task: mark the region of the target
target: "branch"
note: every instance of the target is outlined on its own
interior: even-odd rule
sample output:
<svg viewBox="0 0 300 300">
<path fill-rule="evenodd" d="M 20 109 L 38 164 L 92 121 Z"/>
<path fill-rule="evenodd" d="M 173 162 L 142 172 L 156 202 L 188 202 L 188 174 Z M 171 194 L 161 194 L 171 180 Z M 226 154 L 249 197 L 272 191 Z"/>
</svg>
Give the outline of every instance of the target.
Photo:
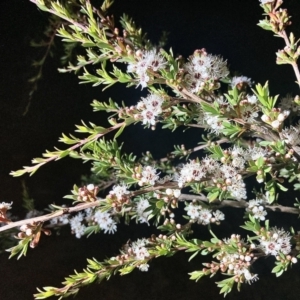
<svg viewBox="0 0 300 300">
<path fill-rule="evenodd" d="M 248 206 L 248 202 L 244 200 L 237 201 L 231 200 L 222 200 L 222 202 L 212 202 L 212 204 L 217 204 L 213 207 L 219 208 L 226 207 L 243 208 L 247 208 Z M 269 211 L 294 214 L 300 214 L 300 210 L 297 208 L 279 205 L 265 205 L 265 209 Z M 189 200 L 187 201 L 198 200 L 205 202 L 209 202 L 206 196 L 202 194 L 203 195 L 199 195 L 181 194 L 179 198 L 180 201 Z"/>
<path fill-rule="evenodd" d="M 9 175 L 16 176 L 20 176 L 24 174 L 25 173 L 31 173 L 31 175 L 39 168 L 45 164 L 51 161 L 55 161 L 58 160 L 64 156 L 61 155 L 67 152 L 71 153 L 70 152 L 89 142 L 91 142 L 95 141 L 106 134 L 119 128 L 120 128 L 125 125 L 126 126 L 133 122 L 133 119 L 130 123 L 130 121 L 125 121 L 121 123 L 119 123 L 109 128 L 108 128 L 103 132 L 87 137 L 71 147 L 65 150 L 59 151 L 59 154 L 53 155 L 46 159 L 33 159 L 33 162 L 36 162 L 41 161 L 41 162 L 37 164 L 30 167 L 26 167 L 25 166 L 23 170 L 13 171 Z M 47 156 L 49 156 L 49 152 L 48 152 L 42 155 Z"/>
<path fill-rule="evenodd" d="M 12 222 L 7 225 L 0 227 L 0 232 L 16 227 L 31 223 L 38 222 L 44 222 L 57 217 L 61 216 L 65 214 L 69 214 L 73 212 L 77 212 L 88 208 L 93 207 L 99 206 L 101 201 L 106 200 L 104 199 L 100 199 L 100 200 L 92 202 L 85 203 L 83 204 L 79 204 L 73 207 L 65 208 L 46 215 L 36 217 L 28 219 Z"/>
</svg>

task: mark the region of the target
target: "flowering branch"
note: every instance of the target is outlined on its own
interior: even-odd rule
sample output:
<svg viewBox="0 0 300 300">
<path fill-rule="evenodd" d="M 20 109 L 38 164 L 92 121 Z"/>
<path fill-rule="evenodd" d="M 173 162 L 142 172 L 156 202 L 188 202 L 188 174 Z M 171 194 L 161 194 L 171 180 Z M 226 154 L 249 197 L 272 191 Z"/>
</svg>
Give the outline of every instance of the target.
<svg viewBox="0 0 300 300">
<path fill-rule="evenodd" d="M 268 226 L 267 211 L 295 214 L 299 214 L 299 204 L 295 199 L 293 207 L 285 206 L 286 202 L 278 199 L 281 192 L 287 192 L 290 182 L 296 191 L 300 189 L 300 124 L 292 123 L 300 114 L 300 103 L 299 96 L 289 100 L 283 99 L 278 103 L 279 95 L 271 96 L 268 83 L 252 86 L 253 82 L 245 76 L 231 77 L 226 61 L 219 56 L 210 54 L 204 49 L 196 49 L 187 59 L 153 45 L 131 19 L 125 15 L 120 19 L 122 30 L 116 27 L 113 18 L 106 16 L 106 11 L 113 1 L 105 0 L 98 11 L 89 1 L 81 1 L 74 9 L 72 0 L 63 5 L 56 1 L 30 0 L 41 9 L 59 17 L 68 23 L 58 29 L 58 35 L 66 42 L 77 43 L 85 49 L 84 55 L 77 56 L 76 65 L 70 64 L 60 72 L 79 72 L 80 83 L 90 83 L 94 86 L 103 85 L 105 89 L 117 83 L 148 89 L 149 94 L 130 106 L 124 102 L 120 104 L 110 99 L 106 102 L 92 101 L 93 111 L 106 111 L 111 128 L 103 128 L 92 123 L 77 125 L 77 132 L 88 134 L 84 139 L 63 135 L 59 140 L 69 146 L 66 150 L 47 151 L 43 156 L 32 161 L 34 165 L 12 173 L 15 177 L 28 173 L 33 174 L 40 166 L 68 155 L 91 164 L 91 177 L 83 187 L 73 186 L 72 195 L 65 196 L 79 205 L 68 208 L 52 206 L 57 210 L 49 214 L 15 222 L 9 220 L 7 212 L 12 206 L 8 203 L 0 203 L 0 221 L 7 224 L 0 228 L 1 232 L 20 225 L 19 244 L 9 249 L 12 257 L 19 252 L 19 257 L 26 254 L 28 246 L 34 247 L 38 244 L 42 231 L 49 236 L 51 228 L 69 224 L 72 232 L 77 238 L 102 231 L 111 234 L 116 231 L 122 217 L 127 225 L 133 219 L 138 223 L 151 223 L 165 234 L 128 243 L 121 249 L 120 254 L 101 263 L 95 260 L 89 260 L 88 268 L 67 278 L 62 288 L 46 287 L 34 296 L 37 300 L 53 296 L 65 297 L 78 292 L 79 288 L 98 279 L 107 279 L 114 273 L 128 274 L 135 268 L 146 272 L 149 267 L 148 262 L 153 258 L 172 255 L 181 250 L 193 253 L 190 259 L 199 254 L 203 255 L 212 254 L 215 260 L 204 264 L 204 268 L 190 273 L 192 280 L 198 280 L 204 276 L 213 276 L 219 271 L 228 277 L 217 284 L 223 294 L 228 294 L 236 283 L 238 290 L 243 282 L 250 283 L 258 279 L 258 274 L 253 274 L 251 268 L 253 262 L 261 257 L 272 255 L 277 259 L 272 272 L 279 276 L 300 258 L 300 233 Z M 140 157 L 122 152 L 122 145 L 118 144 L 117 138 L 128 125 L 140 122 L 146 128 L 155 130 L 157 125 L 161 124 L 162 129 L 193 128 L 204 141 L 188 150 L 182 144 L 164 158 L 154 159 L 149 151 Z M 300 51 L 293 34 L 287 35 L 285 29 L 289 24 L 289 14 L 281 8 L 282 0 L 259 0 L 267 18 L 258 25 L 285 39 L 286 47 L 277 53 L 277 64 L 292 64 L 299 84 L 300 75 L 297 62 Z M 252 233 L 245 240 L 234 233 L 228 238 L 218 238 L 211 230 L 213 226 L 220 225 L 225 218 L 222 207 L 244 208 L 246 222 L 240 227 Z M 192 226 L 207 226 L 213 238 L 206 241 L 191 238 Z M 255 177 L 260 192 L 254 191 L 255 199 L 248 199 L 246 184 L 252 184 L 248 177 Z M 97 198 L 98 191 L 110 188 L 105 199 Z M 115 138 L 105 140 L 104 135 L 116 130 Z M 176 223 L 178 214 L 188 221 L 184 224 Z M 193 159 L 187 159 L 200 150 L 204 151 Z M 190 194 L 182 194 L 182 189 L 190 189 Z M 50 225 L 43 226 L 45 221 L 50 221 Z M 184 206 L 184 213 L 178 208 Z M 202 129 L 208 131 L 207 137 Z"/>
</svg>

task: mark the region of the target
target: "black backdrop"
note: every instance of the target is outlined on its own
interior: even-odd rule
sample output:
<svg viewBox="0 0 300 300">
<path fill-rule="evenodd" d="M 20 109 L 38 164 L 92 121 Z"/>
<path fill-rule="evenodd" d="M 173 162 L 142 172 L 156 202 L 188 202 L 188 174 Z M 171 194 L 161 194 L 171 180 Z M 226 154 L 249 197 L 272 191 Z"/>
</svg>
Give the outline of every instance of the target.
<svg viewBox="0 0 300 300">
<path fill-rule="evenodd" d="M 117 86 L 105 92 L 87 85 L 79 85 L 75 75 L 58 74 L 58 59 L 48 59 L 45 65 L 43 78 L 33 99 L 28 114 L 21 116 L 27 104 L 29 88 L 26 80 L 33 74 L 29 63 L 43 53 L 29 47 L 30 39 L 39 37 L 48 17 L 27 0 L 12 0 L 1 3 L 0 22 L 0 60 L 1 64 L 0 89 L 0 170 L 1 188 L 0 201 L 14 202 L 14 214 L 23 214 L 18 208 L 21 204 L 21 179 L 9 177 L 8 173 L 30 163 L 31 158 L 39 156 L 47 149 L 59 146 L 57 140 L 61 133 L 72 133 L 75 125 L 82 120 L 102 123 L 106 121 L 103 114 L 93 114 L 89 104 L 92 99 L 105 100 L 110 96 L 115 100 L 137 101 L 141 94 L 139 89 Z M 187 56 L 197 49 L 205 47 L 209 53 L 221 55 L 228 60 L 231 69 L 262 83 L 269 79 L 272 93 L 298 93 L 292 69 L 287 66 L 275 66 L 275 51 L 282 47 L 282 41 L 256 26 L 262 12 L 258 1 L 221 0 L 201 1 L 161 1 L 116 0 L 111 12 L 117 17 L 125 12 L 134 18 L 149 34 L 149 39 L 157 39 L 162 30 L 170 31 L 169 44 L 178 53 Z M 80 270 L 86 265 L 85 258 L 94 257 L 100 260 L 117 253 L 119 248 L 126 240 L 149 235 L 152 229 L 147 226 L 129 227 L 120 225 L 115 236 L 101 234 L 87 239 L 76 239 L 64 230 L 61 235 L 44 238 L 36 249 L 30 250 L 26 258 L 9 260 L 6 253 L 0 255 L 0 270 L 1 274 L 0 299 L 31 299 L 36 287 L 53 285 L 58 286 L 63 279 L 75 269 Z M 188 263 L 185 253 L 168 259 L 161 258 L 151 263 L 148 273 L 135 272 L 122 278 L 117 276 L 100 286 L 94 285 L 82 290 L 76 299 L 103 299 L 107 300 L 130 299 L 223 299 L 212 280 L 204 279 L 197 283 L 189 281 L 187 273 L 201 267 L 201 257 Z M 39 210 L 51 203 L 62 203 L 62 197 L 69 192 L 73 184 L 80 182 L 80 175 L 88 172 L 88 166 L 67 158 L 45 166 L 32 177 L 23 176 Z M 270 265 L 267 259 L 256 266 L 260 280 L 251 286 L 244 286 L 241 293 L 233 292 L 227 299 L 298 299 L 300 291 L 299 267 L 295 266 L 278 280 L 270 273 Z M 200 137 L 199 132 L 190 130 L 186 134 L 144 130 L 139 124 L 124 133 L 125 149 L 137 154 L 150 149 L 157 158 L 171 150 L 174 143 L 191 146 L 198 142 Z M 236 230 L 236 226 L 242 222 L 242 214 L 237 211 L 227 211 L 227 220 L 219 231 L 225 236 Z M 300 1 L 287 0 L 286 5 L 291 11 L 295 24 L 300 18 Z M 282 222 L 297 227 L 297 217 L 280 216 Z M 300 23 L 292 28 L 300 35 Z M 270 219 L 278 221 L 279 215 L 273 214 Z"/>
</svg>

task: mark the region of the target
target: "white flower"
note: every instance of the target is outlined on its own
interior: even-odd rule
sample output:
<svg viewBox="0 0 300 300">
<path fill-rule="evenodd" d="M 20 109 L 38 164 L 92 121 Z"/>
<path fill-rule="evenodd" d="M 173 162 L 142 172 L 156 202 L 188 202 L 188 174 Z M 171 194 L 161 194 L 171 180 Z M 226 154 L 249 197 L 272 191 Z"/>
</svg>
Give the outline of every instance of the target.
<svg viewBox="0 0 300 300">
<path fill-rule="evenodd" d="M 135 259 L 138 260 L 143 260 L 146 258 L 150 256 L 150 255 L 146 247 L 145 247 L 148 243 L 149 242 L 145 239 L 138 239 L 137 241 L 132 243 L 131 247 L 133 252 L 135 255 Z"/>
<path fill-rule="evenodd" d="M 173 191 L 173 195 L 175 198 L 179 198 L 181 194 L 181 190 L 179 189 L 174 189 Z"/>
<path fill-rule="evenodd" d="M 90 222 L 93 218 L 93 210 L 92 208 L 88 208 L 84 210 L 85 214 L 85 221 Z"/>
<path fill-rule="evenodd" d="M 145 263 L 146 264 L 141 264 L 138 266 L 139 270 L 143 272 L 147 272 L 149 268 L 149 265 Z"/>
<path fill-rule="evenodd" d="M 242 179 L 238 176 L 234 176 L 236 177 L 231 178 L 232 183 L 231 184 L 227 186 L 227 190 L 230 192 L 232 197 L 238 200 L 243 199 L 247 199 L 246 188 L 246 186 Z"/>
<path fill-rule="evenodd" d="M 199 222 L 204 225 L 206 225 L 210 223 L 212 216 L 211 210 L 207 209 L 201 209 L 199 213 L 198 222 Z"/>
<path fill-rule="evenodd" d="M 261 199 L 252 199 L 254 200 L 249 200 L 248 204 L 248 208 L 245 210 L 249 211 L 252 211 L 253 208 L 257 206 L 260 206 L 264 201 Z"/>
<path fill-rule="evenodd" d="M 233 158 L 231 163 L 233 167 L 237 168 L 238 169 L 243 170 L 245 167 L 245 159 L 243 157 L 239 156 L 237 157 L 235 157 Z"/>
<path fill-rule="evenodd" d="M 130 191 L 128 191 L 126 184 L 122 183 L 124 184 L 116 185 L 115 185 L 110 193 L 111 195 L 115 195 L 116 196 L 118 200 L 120 200 L 124 197 L 126 197 L 126 195 L 130 194 Z"/>
<path fill-rule="evenodd" d="M 270 236 L 266 239 L 260 239 L 260 243 L 259 247 L 267 254 L 277 256 L 280 252 L 286 255 L 290 253 L 291 251 L 291 244 L 290 242 L 291 238 L 288 232 L 286 232 L 282 229 L 278 229 L 275 227 L 270 229 Z"/>
<path fill-rule="evenodd" d="M 217 211 L 213 212 L 214 217 L 216 221 L 217 222 L 225 220 L 225 216 L 224 213 L 219 210 L 215 210 Z"/>
<path fill-rule="evenodd" d="M 291 126 L 291 127 L 283 129 L 282 132 L 282 136 L 284 137 L 284 141 L 289 144 L 293 146 L 300 144 L 300 126 L 299 124 L 295 127 Z"/>
<path fill-rule="evenodd" d="M 190 162 L 184 165 L 180 171 L 179 178 L 177 179 L 178 181 L 178 185 L 179 187 L 183 187 L 184 184 L 188 182 L 190 182 L 194 180 L 196 181 L 200 181 L 205 175 L 205 173 L 200 163 L 194 161 L 190 161 Z"/>
<path fill-rule="evenodd" d="M 142 175 L 141 179 L 139 183 L 141 185 L 147 184 L 154 185 L 155 183 L 159 178 L 158 174 L 155 172 L 157 172 L 156 169 L 151 166 L 144 166 L 142 172 L 141 176 Z"/>
<path fill-rule="evenodd" d="M 267 216 L 267 212 L 265 211 L 263 206 L 255 206 L 252 210 L 252 211 L 254 218 L 261 220 L 259 221 L 264 221 L 265 219 L 266 214 Z"/>
<path fill-rule="evenodd" d="M 254 274 L 250 273 L 250 271 L 248 269 L 244 268 L 243 270 L 243 274 L 245 279 L 248 284 L 252 284 L 251 283 L 258 280 L 259 279 L 257 274 Z"/>
<path fill-rule="evenodd" d="M 74 233 L 77 238 L 81 238 L 80 237 L 85 234 L 84 233 L 86 228 L 84 224 L 82 224 L 82 222 L 84 218 L 83 213 L 80 212 L 72 218 L 71 218 L 69 222 L 70 222 L 71 229 L 73 233 Z"/>
<path fill-rule="evenodd" d="M 189 205 L 188 205 L 184 208 L 187 212 L 187 216 L 188 214 L 192 220 L 197 220 L 199 217 L 201 208 L 202 208 L 201 206 L 194 203 L 189 203 Z"/>
<path fill-rule="evenodd" d="M 247 101 L 251 104 L 253 105 L 257 103 L 258 99 L 257 98 L 255 95 L 247 95 Z"/>
<path fill-rule="evenodd" d="M 245 150 L 244 157 L 247 161 L 252 160 L 254 161 L 261 157 L 265 157 L 268 153 L 268 150 L 261 147 L 249 147 L 246 152 Z"/>
<path fill-rule="evenodd" d="M 252 106 L 246 105 L 244 105 L 240 107 L 240 111 L 242 119 L 246 122 L 249 123 L 253 123 L 258 116 L 258 108 L 256 108 Z"/>
<path fill-rule="evenodd" d="M 116 225 L 117 223 L 112 219 L 111 218 L 111 222 L 107 223 L 106 227 L 104 228 L 102 229 L 104 229 L 104 233 L 114 234 L 117 230 L 117 226 Z"/>
<path fill-rule="evenodd" d="M 281 111 L 288 110 L 298 115 L 300 114 L 300 106 L 296 104 L 292 96 L 288 94 L 285 98 L 284 96 L 281 100 L 279 105 L 281 109 Z"/>
<path fill-rule="evenodd" d="M 212 115 L 209 113 L 204 113 L 204 124 L 205 122 L 208 126 L 208 128 L 211 132 L 216 134 L 217 136 L 224 128 L 223 124 L 222 119 L 221 119 L 217 116 Z"/>
<path fill-rule="evenodd" d="M 86 186 L 87 190 L 92 191 L 96 188 L 95 187 L 94 184 L 89 184 Z"/>
<path fill-rule="evenodd" d="M 137 61 L 133 63 L 129 63 L 128 68 L 127 66 L 127 71 L 132 73 L 136 73 L 139 79 L 139 84 L 142 88 L 147 87 L 147 85 L 150 79 L 149 75 L 147 74 L 147 70 L 150 69 L 156 72 L 159 70 L 164 68 L 166 63 L 165 59 L 159 54 L 158 55 L 156 50 L 152 50 L 148 51 L 140 52 L 142 53 Z"/>
<path fill-rule="evenodd" d="M 142 98 L 142 100 L 138 102 L 138 103 L 136 107 L 141 111 L 141 115 L 143 118 L 143 124 L 154 125 L 155 125 L 157 116 L 162 113 L 162 104 L 164 100 L 159 96 L 155 94 L 149 94 L 146 98 Z"/>
<path fill-rule="evenodd" d="M 138 217 L 138 221 L 141 223 L 148 223 L 148 217 L 151 213 L 153 211 L 149 210 L 145 211 L 150 205 L 149 201 L 146 199 L 141 198 L 137 204 L 136 211 Z"/>
<path fill-rule="evenodd" d="M 188 88 L 192 93 L 197 93 L 201 91 L 204 87 L 207 82 L 212 81 L 218 80 L 226 77 L 229 73 L 227 66 L 227 62 L 222 60 L 222 58 L 205 53 L 207 52 L 203 49 L 201 50 L 197 50 L 191 57 L 189 63 L 185 64 L 184 68 L 187 73 L 186 77 L 185 77 Z"/>
<path fill-rule="evenodd" d="M 279 120 L 275 120 L 271 122 L 271 125 L 274 129 L 278 129 L 280 127 L 281 123 Z"/>
<path fill-rule="evenodd" d="M 95 222 L 97 222 L 99 226 L 103 231 L 104 229 L 104 233 L 113 233 L 115 232 L 117 228 L 116 226 L 116 222 L 112 219 L 110 214 L 107 212 L 102 212 L 99 210 L 95 212 L 94 217 Z"/>
<path fill-rule="evenodd" d="M 252 85 L 251 79 L 245 76 L 236 76 L 232 78 L 231 83 L 232 88 L 236 87 L 237 86 L 245 85 L 245 84 L 251 87 Z"/>
<path fill-rule="evenodd" d="M 4 211 L 10 210 L 13 202 L 9 203 L 4 202 L 0 203 L 0 210 L 6 210 Z"/>
</svg>

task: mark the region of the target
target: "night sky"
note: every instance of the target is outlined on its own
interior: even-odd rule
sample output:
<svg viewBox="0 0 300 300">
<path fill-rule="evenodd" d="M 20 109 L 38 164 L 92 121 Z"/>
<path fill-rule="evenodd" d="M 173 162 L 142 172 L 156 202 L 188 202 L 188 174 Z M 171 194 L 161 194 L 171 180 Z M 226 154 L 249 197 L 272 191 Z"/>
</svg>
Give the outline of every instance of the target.
<svg viewBox="0 0 300 300">
<path fill-rule="evenodd" d="M 30 40 L 39 38 L 47 21 L 47 14 L 41 12 L 28 0 L 9 0 L 1 4 L 0 21 L 0 112 L 1 116 L 0 135 L 0 171 L 1 187 L 0 202 L 13 202 L 13 213 L 22 216 L 21 201 L 21 179 L 25 180 L 38 209 L 43 209 L 52 203 L 63 204 L 62 197 L 70 192 L 74 183 L 80 184 L 80 175 L 89 173 L 89 165 L 67 158 L 43 167 L 33 177 L 13 178 L 8 173 L 30 163 L 31 159 L 39 156 L 47 149 L 52 150 L 54 146 L 59 146 L 58 139 L 62 132 L 73 133 L 75 126 L 82 120 L 105 125 L 106 115 L 93 113 L 90 104 L 93 99 L 104 101 L 111 97 L 116 101 L 135 104 L 146 93 L 134 88 L 127 89 L 120 84 L 102 93 L 101 87 L 93 88 L 89 85 L 79 85 L 75 74 L 59 74 L 56 69 L 61 66 L 58 57 L 49 58 L 44 66 L 43 77 L 33 98 L 28 113 L 22 116 L 27 104 L 30 87 L 27 81 L 34 73 L 30 62 L 43 56 L 43 51 L 29 47 Z M 163 29 L 170 33 L 167 48 L 172 47 L 174 52 L 187 57 L 196 49 L 206 48 L 207 52 L 226 58 L 231 70 L 263 84 L 269 79 L 272 94 L 298 94 L 292 67 L 275 65 L 275 51 L 283 47 L 283 41 L 257 26 L 262 12 L 258 1 L 227 0 L 193 1 L 155 0 L 149 1 L 127 0 L 116 0 L 110 12 L 117 18 L 124 13 L 128 14 L 147 32 L 150 39 L 157 41 Z M 130 227 L 121 225 L 114 236 L 101 234 L 88 238 L 77 239 L 64 229 L 60 236 L 43 237 L 40 245 L 18 261 L 14 258 L 8 260 L 9 253 L 0 254 L 0 269 L 1 275 L 0 300 L 31 299 L 36 287 L 49 286 L 59 286 L 60 282 L 75 269 L 79 271 L 86 266 L 86 258 L 94 257 L 100 260 L 118 253 L 118 249 L 130 238 L 147 237 L 152 233 L 147 225 Z M 223 299 L 213 281 L 206 278 L 197 283 L 189 281 L 187 273 L 201 267 L 202 258 L 197 258 L 188 264 L 186 254 L 182 253 L 172 258 L 160 258 L 152 262 L 148 273 L 134 272 L 123 277 L 116 276 L 100 285 L 92 285 L 81 290 L 76 299 L 101 299 L 105 300 L 142 299 L 148 300 L 153 299 Z M 299 299 L 300 289 L 299 267 L 295 266 L 278 280 L 270 272 L 270 262 L 266 259 L 256 266 L 260 280 L 251 286 L 243 286 L 241 293 L 233 292 L 226 299 L 287 299 Z M 186 144 L 188 148 L 197 144 L 201 138 L 199 131 L 190 130 L 183 135 L 181 129 L 175 132 L 145 130 L 138 124 L 127 130 L 123 138 L 125 150 L 137 154 L 150 150 L 157 159 L 173 149 L 173 144 Z M 292 16 L 294 32 L 300 36 L 300 4 L 298 0 L 286 0 L 285 4 Z M 228 212 L 228 217 L 221 232 L 225 235 L 237 230 L 235 225 L 242 222 L 242 215 L 236 211 Z M 298 226 L 297 216 L 288 216 L 288 226 Z M 269 217 L 278 223 L 279 215 L 273 214 Z M 59 40 L 56 47 L 60 51 Z M 218 276 L 214 281 L 221 280 Z"/>
</svg>

